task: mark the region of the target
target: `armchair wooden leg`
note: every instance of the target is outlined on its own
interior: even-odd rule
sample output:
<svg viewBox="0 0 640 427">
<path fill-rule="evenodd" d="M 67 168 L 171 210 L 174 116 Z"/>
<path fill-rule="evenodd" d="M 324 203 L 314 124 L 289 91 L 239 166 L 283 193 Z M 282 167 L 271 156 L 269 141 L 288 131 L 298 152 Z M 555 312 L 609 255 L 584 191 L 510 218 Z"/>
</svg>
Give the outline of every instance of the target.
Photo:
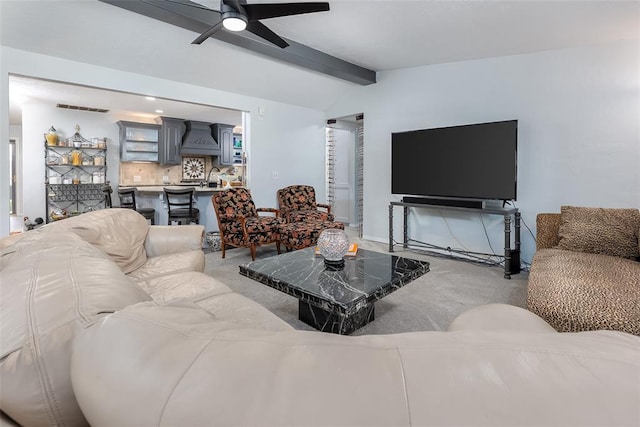
<svg viewBox="0 0 640 427">
<path fill-rule="evenodd" d="M 254 260 L 255 262 L 256 254 L 256 245 L 252 244 L 251 246 L 250 244 L 250 249 L 253 262 Z"/>
<path fill-rule="evenodd" d="M 222 252 L 221 256 L 224 260 L 225 256 L 225 242 L 224 237 L 221 236 L 221 252 Z"/>
<path fill-rule="evenodd" d="M 280 242 L 279 240 L 276 240 L 276 246 L 278 255 L 279 254 L 281 253 Z"/>
</svg>

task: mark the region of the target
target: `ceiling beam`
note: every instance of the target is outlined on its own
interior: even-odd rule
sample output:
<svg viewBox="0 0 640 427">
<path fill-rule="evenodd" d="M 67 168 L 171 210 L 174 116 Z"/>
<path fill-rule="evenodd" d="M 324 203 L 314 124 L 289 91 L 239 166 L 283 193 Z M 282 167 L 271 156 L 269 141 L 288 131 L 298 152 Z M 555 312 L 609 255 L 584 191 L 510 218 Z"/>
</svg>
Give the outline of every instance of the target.
<svg viewBox="0 0 640 427">
<path fill-rule="evenodd" d="M 222 30 L 215 33 L 211 37 L 281 61 L 319 72 L 348 81 L 362 85 L 376 84 L 376 72 L 356 65 L 327 54 L 291 40 L 285 39 L 290 46 L 282 49 L 255 36 L 248 32 L 236 33 Z M 220 13 L 188 0 L 100 0 L 100 1 L 174 25 L 193 31 L 198 34 L 202 33 L 220 20 Z"/>
</svg>

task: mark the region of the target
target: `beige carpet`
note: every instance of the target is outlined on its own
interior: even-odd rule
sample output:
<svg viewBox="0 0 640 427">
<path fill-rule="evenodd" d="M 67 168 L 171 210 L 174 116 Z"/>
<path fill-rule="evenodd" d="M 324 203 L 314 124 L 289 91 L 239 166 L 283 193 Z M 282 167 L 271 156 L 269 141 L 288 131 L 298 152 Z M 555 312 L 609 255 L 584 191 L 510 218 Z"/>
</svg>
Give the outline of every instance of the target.
<svg viewBox="0 0 640 427">
<path fill-rule="evenodd" d="M 522 307 L 526 307 L 526 288 L 528 274 L 524 272 L 513 276 L 511 280 L 503 278 L 503 268 L 499 267 L 480 265 L 462 261 L 424 255 L 396 247 L 394 254 L 405 257 L 430 261 L 430 272 L 377 302 L 375 308 L 375 320 L 352 334 L 382 334 L 429 330 L 445 330 L 455 317 L 470 308 L 489 303 L 506 303 Z M 295 298 L 240 275 L 238 267 L 251 261 L 249 249 L 235 248 L 227 251 L 225 260 L 221 258 L 221 252 L 207 252 L 205 272 L 219 279 L 235 291 L 256 301 L 297 329 L 312 330 L 313 328 L 298 320 L 298 302 Z M 352 237 L 351 241 L 357 241 L 361 248 L 387 253 L 388 247 L 384 244 L 361 240 Z M 277 255 L 274 244 L 258 248 L 257 260 Z"/>
</svg>

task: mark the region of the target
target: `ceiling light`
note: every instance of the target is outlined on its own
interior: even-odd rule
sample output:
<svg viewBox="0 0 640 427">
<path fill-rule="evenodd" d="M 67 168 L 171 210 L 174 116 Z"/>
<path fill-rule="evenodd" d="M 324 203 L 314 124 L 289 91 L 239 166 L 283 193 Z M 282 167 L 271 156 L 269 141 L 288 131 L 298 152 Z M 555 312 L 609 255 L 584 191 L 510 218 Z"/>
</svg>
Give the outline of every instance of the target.
<svg viewBox="0 0 640 427">
<path fill-rule="evenodd" d="M 160 109 L 156 109 L 155 112 L 160 114 L 164 112 L 164 111 Z"/>
<path fill-rule="evenodd" d="M 223 14 L 223 26 L 227 29 L 231 31 L 240 31 L 244 30 L 247 26 L 247 18 L 242 14 L 238 12 L 234 11 L 228 11 Z"/>
<path fill-rule="evenodd" d="M 144 98 L 150 101 L 155 101 L 156 99 L 156 98 L 151 96 L 147 96 Z"/>
</svg>

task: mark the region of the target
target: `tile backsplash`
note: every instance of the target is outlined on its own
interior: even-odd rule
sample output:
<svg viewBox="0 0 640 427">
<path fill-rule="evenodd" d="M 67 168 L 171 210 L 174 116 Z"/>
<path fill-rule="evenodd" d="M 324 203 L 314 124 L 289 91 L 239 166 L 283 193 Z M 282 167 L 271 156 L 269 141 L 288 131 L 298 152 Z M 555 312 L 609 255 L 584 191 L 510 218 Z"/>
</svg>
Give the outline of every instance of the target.
<svg viewBox="0 0 640 427">
<path fill-rule="evenodd" d="M 161 185 L 166 184 L 163 177 L 168 177 L 168 182 L 172 184 L 179 183 L 183 180 L 182 165 L 161 165 L 154 163 L 138 163 L 120 162 L 120 169 L 119 186 L 126 186 L 153 185 Z M 243 175 L 241 166 L 217 166 L 217 162 L 213 162 L 211 157 L 205 157 L 205 161 L 206 169 L 205 180 L 212 167 L 218 167 L 220 172 L 214 171 L 213 173 L 217 175 L 223 173 L 237 177 L 241 177 Z"/>
</svg>

